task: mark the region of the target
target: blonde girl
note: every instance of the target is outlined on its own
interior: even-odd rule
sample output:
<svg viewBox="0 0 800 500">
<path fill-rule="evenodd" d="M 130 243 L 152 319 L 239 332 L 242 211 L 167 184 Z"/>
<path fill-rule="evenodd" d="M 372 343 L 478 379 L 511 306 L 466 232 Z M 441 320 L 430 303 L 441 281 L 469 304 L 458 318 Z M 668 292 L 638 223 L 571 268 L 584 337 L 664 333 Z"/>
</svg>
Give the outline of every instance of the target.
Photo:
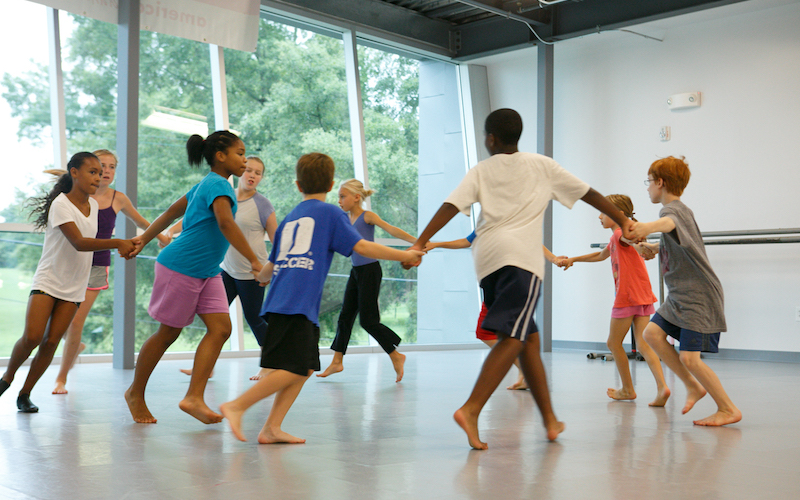
<svg viewBox="0 0 800 500">
<path fill-rule="evenodd" d="M 325 377 L 343 370 L 343 360 L 351 335 L 356 315 L 359 316 L 361 326 L 373 337 L 391 358 L 396 375 L 396 382 L 401 382 L 406 357 L 395 349 L 402 341 L 395 332 L 381 323 L 378 302 L 382 273 L 380 263 L 376 260 L 353 253 L 351 259 L 353 266 L 346 286 L 335 338 L 331 347 L 335 352 L 331 364 L 317 377 Z M 374 241 L 374 227 L 379 227 L 394 237 L 412 243 L 417 240 L 414 236 L 382 220 L 376 213 L 364 210 L 362 205 L 364 200 L 375 192 L 370 189 L 366 189 L 360 180 L 350 179 L 340 184 L 339 195 L 339 205 L 349 216 L 351 224 L 366 241 Z"/>
</svg>

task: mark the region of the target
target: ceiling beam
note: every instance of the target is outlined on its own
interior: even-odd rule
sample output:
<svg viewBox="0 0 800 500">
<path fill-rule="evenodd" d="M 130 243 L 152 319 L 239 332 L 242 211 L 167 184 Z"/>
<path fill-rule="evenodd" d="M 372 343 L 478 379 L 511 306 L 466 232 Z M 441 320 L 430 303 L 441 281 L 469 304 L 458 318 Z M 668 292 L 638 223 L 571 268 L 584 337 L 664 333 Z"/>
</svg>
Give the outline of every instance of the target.
<svg viewBox="0 0 800 500">
<path fill-rule="evenodd" d="M 450 24 L 443 21 L 429 18 L 410 10 L 379 0 L 261 0 L 262 10 L 290 16 L 318 21 L 329 27 L 335 27 L 356 31 L 361 36 L 373 37 L 439 56 L 452 57 L 456 55 Z"/>
<path fill-rule="evenodd" d="M 561 40 L 598 32 L 618 29 L 634 25 L 739 2 L 745 0 L 663 0 L 653 1 L 631 0 L 586 0 L 582 2 L 566 2 L 552 6 L 553 14 L 552 37 Z"/>
</svg>

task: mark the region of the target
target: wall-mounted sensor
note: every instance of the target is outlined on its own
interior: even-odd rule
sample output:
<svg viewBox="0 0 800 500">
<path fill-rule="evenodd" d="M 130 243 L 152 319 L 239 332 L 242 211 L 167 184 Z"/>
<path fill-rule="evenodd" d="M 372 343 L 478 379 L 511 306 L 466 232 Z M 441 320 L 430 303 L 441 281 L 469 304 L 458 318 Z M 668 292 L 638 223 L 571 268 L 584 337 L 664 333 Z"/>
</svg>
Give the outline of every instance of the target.
<svg viewBox="0 0 800 500">
<path fill-rule="evenodd" d="M 667 103 L 670 109 L 672 110 L 696 107 L 700 107 L 701 93 L 699 92 L 690 92 L 688 93 L 684 93 L 672 95 L 667 99 Z"/>
</svg>

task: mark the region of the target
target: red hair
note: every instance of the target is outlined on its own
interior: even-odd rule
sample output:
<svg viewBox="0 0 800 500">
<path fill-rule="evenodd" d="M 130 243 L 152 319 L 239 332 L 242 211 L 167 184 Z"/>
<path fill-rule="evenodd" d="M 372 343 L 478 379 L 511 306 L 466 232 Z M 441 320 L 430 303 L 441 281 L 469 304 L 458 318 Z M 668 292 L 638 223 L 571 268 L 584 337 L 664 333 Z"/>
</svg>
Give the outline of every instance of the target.
<svg viewBox="0 0 800 500">
<path fill-rule="evenodd" d="M 689 181 L 691 173 L 684 157 L 678 158 L 670 156 L 653 162 L 648 171 L 648 175 L 654 180 L 661 179 L 667 191 L 676 196 L 681 196 Z"/>
</svg>

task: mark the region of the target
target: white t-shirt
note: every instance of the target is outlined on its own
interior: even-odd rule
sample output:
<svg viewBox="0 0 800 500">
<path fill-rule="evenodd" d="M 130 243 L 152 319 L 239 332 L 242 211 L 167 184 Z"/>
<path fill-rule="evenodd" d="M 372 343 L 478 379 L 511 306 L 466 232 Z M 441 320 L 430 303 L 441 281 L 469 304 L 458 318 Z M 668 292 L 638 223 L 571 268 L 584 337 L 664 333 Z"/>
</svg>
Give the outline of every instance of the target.
<svg viewBox="0 0 800 500">
<path fill-rule="evenodd" d="M 549 202 L 554 199 L 569 208 L 589 191 L 590 186 L 567 171 L 551 158 L 533 153 L 518 152 L 513 154 L 496 154 L 473 167 L 445 201 L 457 207 L 463 213 L 469 216 L 471 204 L 480 203 L 481 209 L 472 250 L 478 280 L 505 266 L 514 266 L 528 271 L 541 278 L 544 276 L 544 257 L 542 249 L 542 226 L 544 214 Z"/>
<path fill-rule="evenodd" d="M 85 293 L 89 278 L 93 255 L 92 251 L 77 251 L 65 236 L 59 226 L 73 221 L 84 238 L 95 238 L 98 226 L 98 204 L 93 198 L 89 198 L 90 214 L 86 217 L 62 192 L 53 201 L 49 210 L 42 253 L 33 279 L 32 290 L 40 290 L 63 301 L 80 302 L 85 301 Z"/>
<path fill-rule="evenodd" d="M 235 216 L 236 222 L 259 261 L 263 264 L 267 262 L 268 256 L 265 243 L 265 226 L 267 218 L 275 211 L 268 199 L 257 192 L 252 198 L 238 202 L 238 209 Z M 251 273 L 252 267 L 249 261 L 231 245 L 227 251 L 220 267 L 233 278 L 239 280 L 254 280 L 255 276 Z"/>
</svg>

